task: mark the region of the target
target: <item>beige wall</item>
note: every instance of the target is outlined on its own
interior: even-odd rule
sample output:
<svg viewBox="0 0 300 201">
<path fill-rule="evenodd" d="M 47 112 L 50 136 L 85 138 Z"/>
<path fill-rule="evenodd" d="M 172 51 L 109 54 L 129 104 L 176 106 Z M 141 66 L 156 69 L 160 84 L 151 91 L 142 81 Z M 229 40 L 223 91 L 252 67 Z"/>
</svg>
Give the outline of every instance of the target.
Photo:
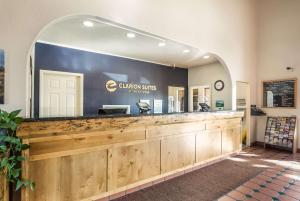
<svg viewBox="0 0 300 201">
<path fill-rule="evenodd" d="M 120 1 L 114 0 L 42 0 L 44 1 L 30 0 L 23 1 L 15 0 L 0 0 L 0 24 L 1 28 L 0 39 L 0 47 L 6 51 L 7 55 L 5 105 L 0 107 L 9 110 L 20 108 L 23 109 L 23 115 L 25 115 L 26 99 L 28 84 L 26 76 L 26 65 L 30 48 L 35 38 L 42 28 L 55 19 L 68 15 L 79 14 L 85 14 L 94 15 L 105 18 L 168 38 L 189 44 L 219 55 L 224 61 L 231 72 L 233 83 L 237 80 L 250 81 L 252 85 L 256 84 L 255 76 L 256 56 L 256 25 L 255 27 L 256 5 L 254 0 L 182 0 L 178 1 L 170 0 L 124 0 Z M 256 101 L 256 91 L 252 90 L 252 102 Z M 29 111 L 27 107 L 27 115 Z"/>
<path fill-rule="evenodd" d="M 230 78 L 230 76 L 224 67 L 220 62 L 216 62 L 216 63 L 209 64 L 197 67 L 189 68 L 188 71 L 188 83 L 189 87 L 207 85 L 209 85 L 211 89 L 212 107 L 212 109 L 216 109 L 215 104 L 217 99 L 218 100 L 224 100 L 224 109 L 227 110 L 232 108 L 232 86 Z M 221 91 L 218 91 L 214 89 L 214 83 L 218 80 L 222 80 L 224 83 L 225 88 Z M 192 99 L 189 100 L 192 101 Z"/>
<path fill-rule="evenodd" d="M 258 106 L 262 106 L 262 102 L 261 81 L 264 80 L 290 78 L 296 78 L 300 79 L 300 4 L 300 0 L 260 0 L 258 8 L 258 61 L 257 72 L 258 90 L 257 88 L 258 96 Z M 297 115 L 299 123 L 300 113 L 300 94 L 298 89 L 297 105 L 298 105 L 297 109 L 264 109 L 268 115 L 278 115 L 282 116 L 287 115 Z M 259 141 L 263 141 L 266 118 L 259 118 L 257 130 L 258 130 L 258 135 L 257 137 Z M 286 70 L 286 66 L 292 66 L 296 68 L 293 73 Z M 300 140 L 298 140 L 298 147 L 300 147 Z"/>
</svg>

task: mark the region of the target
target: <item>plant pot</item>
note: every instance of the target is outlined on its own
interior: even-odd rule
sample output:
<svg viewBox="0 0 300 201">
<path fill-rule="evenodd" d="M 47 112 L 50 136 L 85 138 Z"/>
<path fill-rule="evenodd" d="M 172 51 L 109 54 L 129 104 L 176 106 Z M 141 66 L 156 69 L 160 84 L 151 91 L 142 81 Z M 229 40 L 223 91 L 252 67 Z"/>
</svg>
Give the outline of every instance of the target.
<svg viewBox="0 0 300 201">
<path fill-rule="evenodd" d="M 7 135 L 7 129 L 5 128 L 0 128 L 0 136 L 4 136 Z"/>
<path fill-rule="evenodd" d="M 0 138 L 2 136 L 6 136 L 7 134 L 7 129 L 1 128 L 0 129 Z M 0 145 L 3 145 L 5 143 L 2 141 L 0 141 Z"/>
</svg>

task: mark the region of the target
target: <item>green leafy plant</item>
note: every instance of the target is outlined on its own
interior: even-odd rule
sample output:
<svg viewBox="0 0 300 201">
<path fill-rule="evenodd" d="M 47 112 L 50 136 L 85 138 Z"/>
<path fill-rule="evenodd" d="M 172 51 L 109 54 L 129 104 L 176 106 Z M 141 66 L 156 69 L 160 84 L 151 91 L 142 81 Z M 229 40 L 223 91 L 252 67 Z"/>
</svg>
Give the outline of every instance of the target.
<svg viewBox="0 0 300 201">
<path fill-rule="evenodd" d="M 28 179 L 22 179 L 21 175 L 21 171 L 20 164 L 23 161 L 27 159 L 21 155 L 22 151 L 29 148 L 29 144 L 23 144 L 22 139 L 15 135 L 18 127 L 23 119 L 18 116 L 21 110 L 17 110 L 10 113 L 6 112 L 7 111 L 0 110 L 0 160 L 0 171 L 6 175 L 7 181 L 16 185 L 16 191 L 23 187 L 30 187 L 33 191 L 35 186 L 34 182 L 33 182 Z"/>
</svg>

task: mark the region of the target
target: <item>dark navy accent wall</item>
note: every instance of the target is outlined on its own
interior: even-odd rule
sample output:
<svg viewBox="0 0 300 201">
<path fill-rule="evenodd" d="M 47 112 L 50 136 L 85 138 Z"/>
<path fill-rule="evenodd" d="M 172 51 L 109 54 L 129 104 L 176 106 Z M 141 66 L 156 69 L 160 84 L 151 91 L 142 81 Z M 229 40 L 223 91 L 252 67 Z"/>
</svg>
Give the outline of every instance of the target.
<svg viewBox="0 0 300 201">
<path fill-rule="evenodd" d="M 163 113 L 168 113 L 168 86 L 178 86 L 185 87 L 185 110 L 187 111 L 188 107 L 188 103 L 187 99 L 188 95 L 188 70 L 181 68 L 172 68 L 157 64 L 130 59 L 85 51 L 58 46 L 41 43 L 36 43 L 35 48 L 35 55 L 34 104 L 34 116 L 39 117 L 39 70 L 48 70 L 79 73 L 84 74 L 84 115 L 88 115 L 97 114 L 98 108 L 104 105 L 131 105 L 131 114 L 139 113 L 135 103 L 142 99 L 150 99 L 153 105 L 153 99 L 163 99 Z M 156 85 L 158 91 L 152 91 L 148 94 L 140 93 L 130 93 L 126 90 L 118 90 L 113 93 L 107 92 L 105 85 L 108 80 L 116 80 L 122 82 Z"/>
</svg>

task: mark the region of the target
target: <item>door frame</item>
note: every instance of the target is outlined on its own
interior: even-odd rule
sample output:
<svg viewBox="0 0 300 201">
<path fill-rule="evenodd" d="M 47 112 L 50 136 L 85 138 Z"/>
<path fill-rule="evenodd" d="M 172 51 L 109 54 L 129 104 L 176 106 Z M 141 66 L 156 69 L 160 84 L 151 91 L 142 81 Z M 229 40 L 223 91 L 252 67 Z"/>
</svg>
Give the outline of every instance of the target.
<svg viewBox="0 0 300 201">
<path fill-rule="evenodd" d="M 45 70 L 40 70 L 40 80 L 39 85 L 40 83 L 39 94 L 39 117 L 43 117 L 44 116 L 42 108 L 44 99 L 44 91 L 41 89 L 44 89 L 44 79 L 46 74 L 63 75 L 72 76 L 77 77 L 79 85 L 78 89 L 78 93 L 79 99 L 77 104 L 78 110 L 77 114 L 78 116 L 82 116 L 83 114 L 83 87 L 84 75 L 80 73 L 75 73 L 59 71 Z"/>
<path fill-rule="evenodd" d="M 246 105 L 244 117 L 246 119 L 245 126 L 246 124 L 247 133 L 247 137 L 246 146 L 251 146 L 252 136 L 253 138 L 251 131 L 251 126 L 254 126 L 252 125 L 251 124 L 251 87 L 249 82 L 241 81 L 236 81 L 236 100 L 237 98 L 238 91 L 237 86 L 238 84 L 242 84 L 246 86 L 247 88 L 246 95 L 247 93 L 246 101 Z M 242 128 L 243 130 L 243 127 Z"/>
</svg>

